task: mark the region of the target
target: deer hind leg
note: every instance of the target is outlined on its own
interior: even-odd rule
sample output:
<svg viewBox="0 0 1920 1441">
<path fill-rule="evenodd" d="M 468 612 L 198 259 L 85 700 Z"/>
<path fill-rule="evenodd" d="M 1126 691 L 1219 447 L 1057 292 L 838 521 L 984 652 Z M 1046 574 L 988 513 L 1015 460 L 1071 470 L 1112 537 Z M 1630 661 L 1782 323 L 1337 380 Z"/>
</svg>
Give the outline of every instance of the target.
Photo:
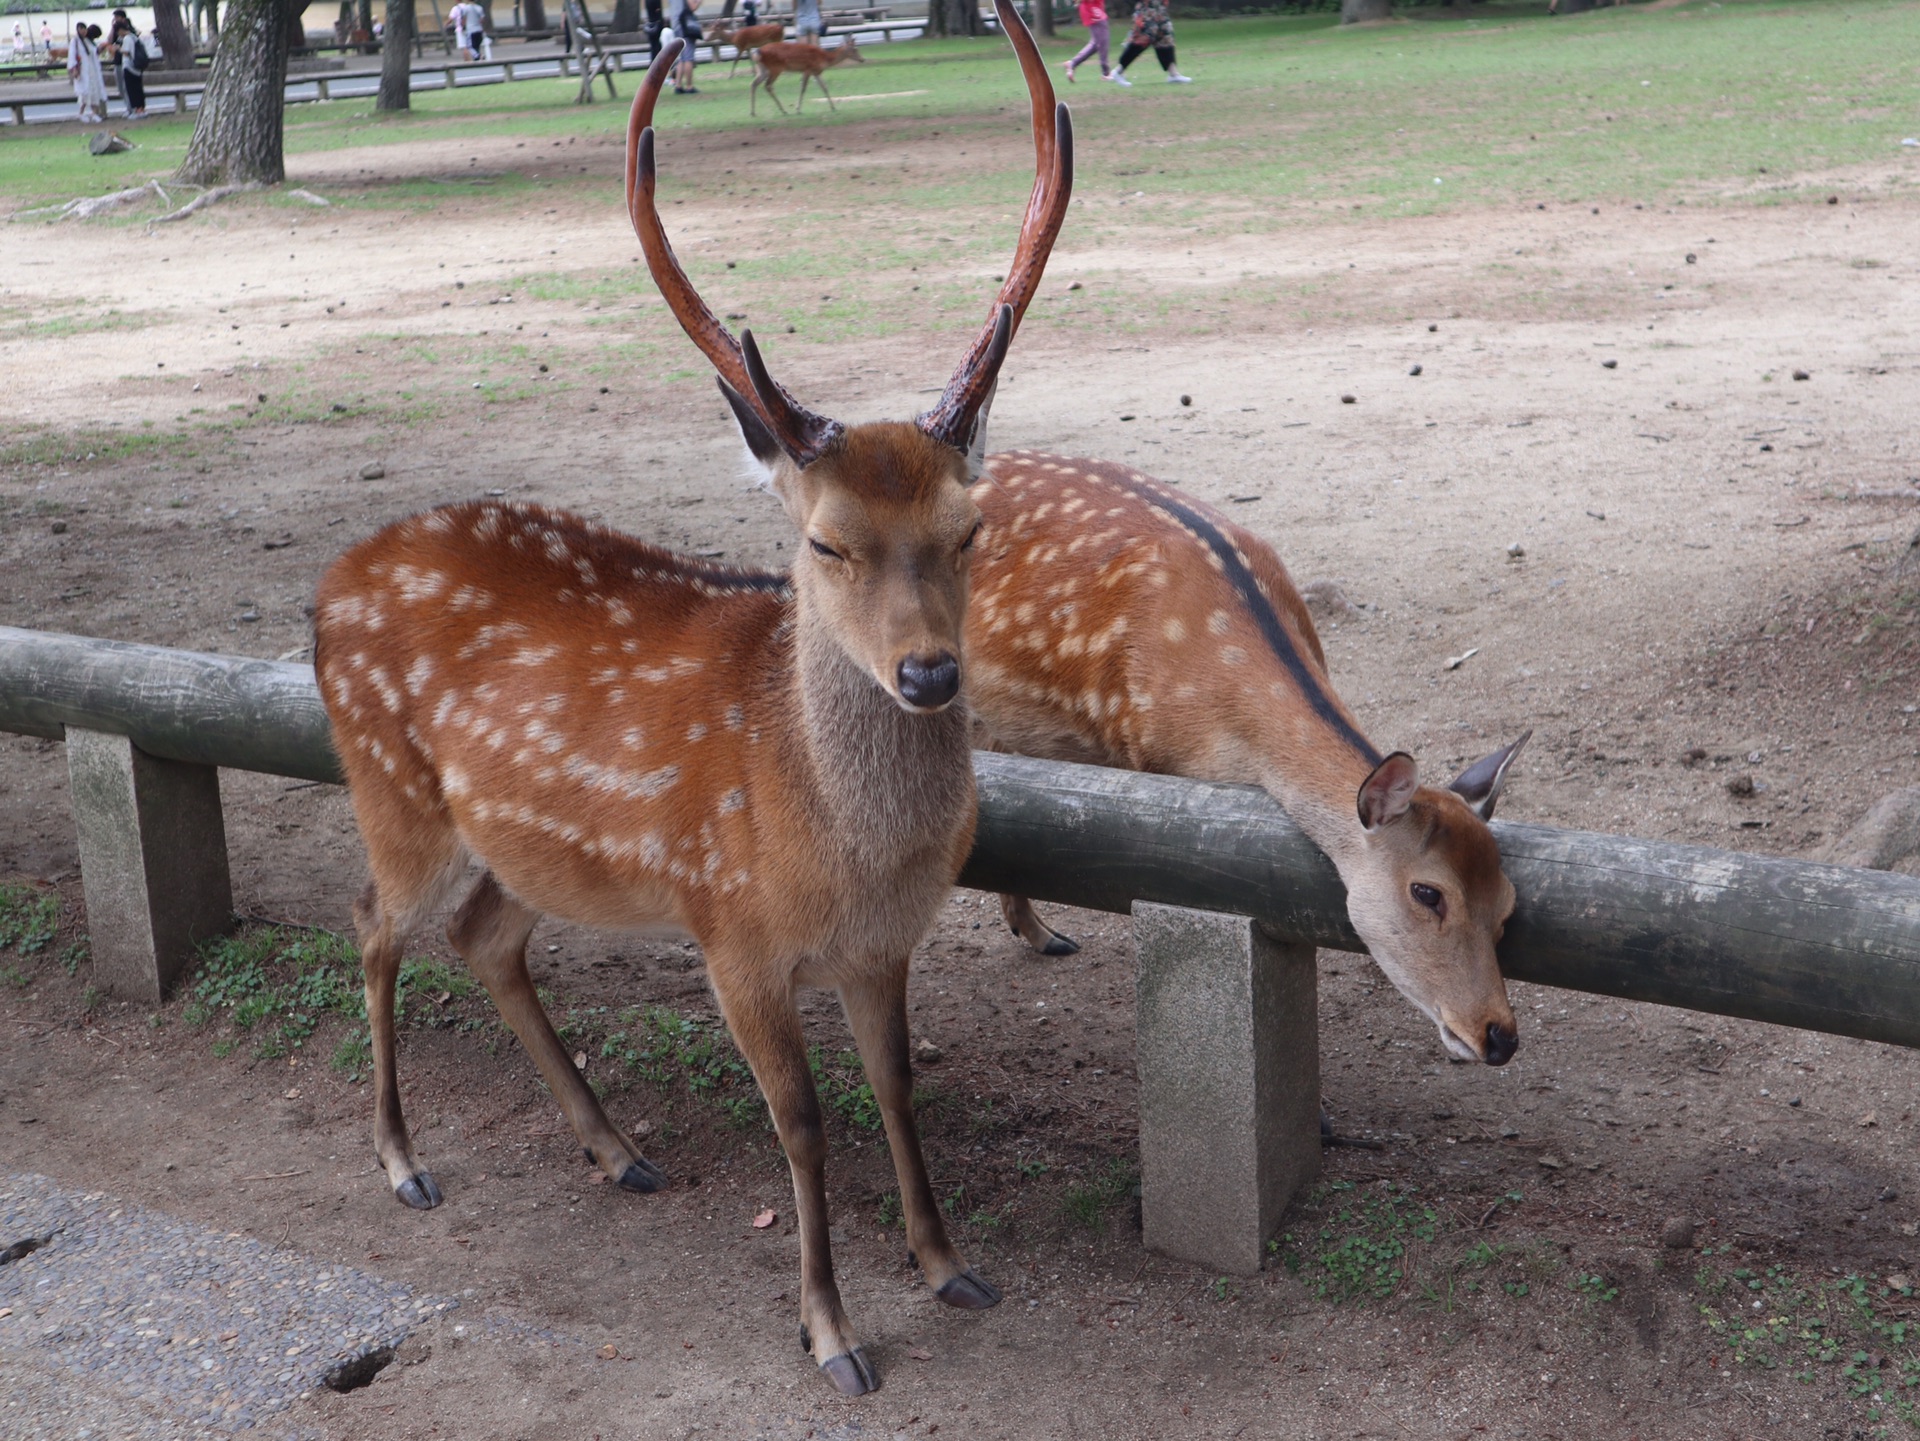
<svg viewBox="0 0 1920 1441">
<path fill-rule="evenodd" d="M 872 975 L 842 986 L 842 1003 L 857 1041 L 866 1075 L 882 1114 L 900 1189 L 910 1251 L 938 1300 L 961 1309 L 981 1310 L 999 1303 L 1002 1294 L 968 1265 L 949 1239 L 928 1175 L 913 1114 L 906 1006 L 907 962 L 903 959 Z"/>
<path fill-rule="evenodd" d="M 999 899 L 1004 920 L 1013 934 L 1027 943 L 1034 950 L 1046 956 L 1063 956 L 1078 953 L 1080 945 L 1065 934 L 1055 931 L 1042 920 L 1030 900 L 1026 897 L 1002 894 Z"/>
<path fill-rule="evenodd" d="M 489 871 L 472 890 L 448 925 L 448 938 L 485 988 L 532 1059 L 572 1125 L 587 1154 L 609 1179 L 632 1192 L 651 1193 L 666 1185 L 665 1173 L 642 1156 L 636 1143 L 612 1123 L 573 1063 L 541 1005 L 526 965 L 525 949 L 538 914 L 508 895 Z"/>
<path fill-rule="evenodd" d="M 820 1369 L 842 1394 L 855 1397 L 877 1389 L 880 1378 L 856 1338 L 838 1292 L 831 1255 L 825 1185 L 826 1142 L 822 1114 L 808 1064 L 803 1034 L 789 979 L 783 974 L 766 982 L 737 975 L 722 953 L 708 946 L 710 971 L 725 1017 L 767 1103 L 792 1174 L 801 1247 L 801 1345 L 814 1355 Z"/>
<path fill-rule="evenodd" d="M 443 1196 L 431 1173 L 416 1158 L 403 1117 L 396 1076 L 395 995 L 397 975 L 406 940 L 453 886 L 466 862 L 466 853 L 443 815 L 433 815 L 400 802 L 397 794 L 356 795 L 374 877 L 354 907 L 366 997 L 374 1079 L 376 1155 L 397 1198 L 410 1207 L 427 1210 L 439 1204 Z"/>
</svg>

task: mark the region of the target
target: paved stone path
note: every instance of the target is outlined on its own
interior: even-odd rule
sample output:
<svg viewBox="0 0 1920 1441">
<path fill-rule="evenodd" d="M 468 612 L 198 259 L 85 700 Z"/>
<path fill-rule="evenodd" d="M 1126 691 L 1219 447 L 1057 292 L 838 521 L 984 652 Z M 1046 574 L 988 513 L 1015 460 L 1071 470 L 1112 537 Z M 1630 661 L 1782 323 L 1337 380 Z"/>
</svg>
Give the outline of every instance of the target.
<svg viewBox="0 0 1920 1441">
<path fill-rule="evenodd" d="M 172 1441 L 260 1428 L 259 1435 L 298 1435 L 272 1420 L 292 1402 L 357 1361 L 369 1376 L 414 1327 L 459 1305 L 455 1299 L 417 1296 L 401 1285 L 349 1267 L 329 1265 L 237 1235 L 219 1233 L 101 1193 L 68 1190 L 37 1174 L 9 1174 L 0 1179 L 0 1250 L 28 1237 L 52 1237 L 46 1245 L 0 1267 L 0 1438 L 39 1441 Z"/>
</svg>

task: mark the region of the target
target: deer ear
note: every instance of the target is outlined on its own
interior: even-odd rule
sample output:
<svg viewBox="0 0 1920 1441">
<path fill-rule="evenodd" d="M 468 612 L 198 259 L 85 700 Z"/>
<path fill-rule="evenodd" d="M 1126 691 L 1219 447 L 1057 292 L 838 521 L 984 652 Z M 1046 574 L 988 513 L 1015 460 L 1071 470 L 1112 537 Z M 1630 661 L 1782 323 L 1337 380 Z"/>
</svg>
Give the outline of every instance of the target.
<svg viewBox="0 0 1920 1441">
<path fill-rule="evenodd" d="M 1475 762 L 1450 783 L 1448 788 L 1463 799 L 1484 820 L 1491 819 L 1507 773 L 1512 762 L 1533 734 L 1530 728 L 1510 745 Z"/>
<path fill-rule="evenodd" d="M 968 484 L 972 485 L 982 479 L 985 473 L 986 436 L 989 415 L 998 383 L 996 376 L 975 416 L 972 426 L 966 458 Z"/>
<path fill-rule="evenodd" d="M 1360 787 L 1357 796 L 1357 811 L 1363 828 L 1372 831 L 1399 818 L 1408 810 L 1418 785 L 1415 761 L 1405 752 L 1394 752 L 1381 761 Z"/>
<path fill-rule="evenodd" d="M 771 471 L 782 453 L 778 442 L 752 406 L 725 380 L 716 376 L 716 383 L 730 406 L 749 452 L 764 469 Z"/>
</svg>

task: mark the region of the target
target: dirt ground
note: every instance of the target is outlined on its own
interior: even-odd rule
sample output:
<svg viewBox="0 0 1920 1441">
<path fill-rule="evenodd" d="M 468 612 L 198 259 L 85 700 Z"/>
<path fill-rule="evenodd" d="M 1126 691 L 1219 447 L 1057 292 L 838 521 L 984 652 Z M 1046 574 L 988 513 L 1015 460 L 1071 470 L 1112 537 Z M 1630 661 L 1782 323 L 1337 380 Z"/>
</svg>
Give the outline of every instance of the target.
<svg viewBox="0 0 1920 1441">
<path fill-rule="evenodd" d="M 647 1199 L 597 1184 L 527 1062 L 477 1000 L 403 1036 L 402 1081 L 416 1140 L 449 1200 L 426 1215 L 396 1207 L 371 1163 L 368 1088 L 321 1064 L 220 1057 L 175 1003 L 158 1014 L 100 1000 L 45 958 L 0 992 L 0 1161 L 466 1300 L 369 1389 L 316 1396 L 295 1420 L 327 1436 L 1718 1437 L 1907 1434 L 1893 1403 L 1911 1346 L 1861 1342 L 1868 1363 L 1767 1367 L 1726 1318 L 1789 1311 L 1783 1287 L 1912 1276 L 1920 1260 L 1915 1057 L 1892 1048 L 1517 985 L 1522 1050 L 1504 1071 L 1449 1065 L 1427 1026 L 1362 957 L 1322 956 L 1323 1087 L 1341 1129 L 1385 1144 L 1327 1152 L 1328 1191 L 1290 1217 L 1286 1252 L 1258 1279 L 1223 1280 L 1142 1252 L 1125 1184 L 1133 1143 L 1131 942 L 1119 918 L 1061 912 L 1082 953 L 1041 961 L 1000 933 L 989 900 L 961 893 L 915 961 L 915 1034 L 939 1045 L 927 1145 L 970 1257 L 1008 1296 L 984 1316 L 946 1312 L 916 1282 L 883 1211 L 892 1176 L 873 1133 L 837 1123 L 831 1165 L 842 1287 L 885 1383 L 862 1402 L 835 1399 L 793 1342 L 798 1260 L 785 1167 L 766 1136 L 683 1098 L 615 1083 L 613 1107 L 676 1181 Z M 1123 459 L 1211 500 L 1272 538 L 1299 580 L 1337 579 L 1353 609 L 1321 613 L 1334 679 L 1377 744 L 1410 749 L 1434 777 L 1534 727 L 1501 810 L 1516 819 L 1801 855 L 1920 771 L 1913 566 L 1920 402 L 1920 201 L 1877 173 L 1827 176 L 1838 204 L 1740 195 L 1645 211 L 1626 204 L 1359 222 L 1319 213 L 1273 235 L 1210 238 L 1146 228 L 1129 247 L 1078 251 L 1070 223 L 1047 280 L 1219 303 L 1224 331 L 1196 341 L 1175 326 L 1051 331 L 1036 306 L 994 410 L 995 443 Z M 299 654 L 316 577 L 346 543 L 415 508 L 488 490 L 580 509 L 648 538 L 751 564 L 780 564 L 785 522 L 737 473 L 737 442 L 690 346 L 644 372 L 613 374 L 599 358 L 609 322 L 676 344 L 636 277 L 633 309 L 508 293 L 530 217 L 482 197 L 414 210 L 233 208 L 148 241 L 125 229 L 12 228 L 0 386 L 39 421 L 154 426 L 177 443 L 23 441 L 0 472 L 0 623 L 266 656 Z M 364 864 L 343 792 L 234 773 L 222 777 L 240 910 L 341 929 Z M 711 1018 L 703 971 L 691 949 L 544 925 L 535 936 L 536 975 L 572 1009 L 652 1003 Z M 84 927 L 61 747 L 0 739 L 0 873 L 58 888 L 68 928 Z M 773 351 L 772 366 L 809 401 L 848 419 L 910 414 L 959 352 L 893 337 Z M 1322 1296 L 1341 1239 L 1391 1233 L 1390 1208 L 1434 1211 L 1386 1297 Z M 591 272 L 632 250 L 618 208 L 563 204 L 540 218 L 549 270 Z M 68 276 L 105 273 L 145 246 L 139 330 L 35 327 L 74 312 Z M 774 253 L 783 216 L 708 196 L 671 213 L 676 234 Z M 404 153 L 422 176 L 510 160 L 465 143 Z M 350 188 L 350 160 L 297 164 L 293 182 Z M 1296 303 L 1235 306 L 1255 278 L 1294 286 Z M 829 1051 L 847 1041 L 824 997 L 809 1024 Z M 352 369 L 354 403 L 331 410 L 327 375 Z M 360 394 L 425 396 L 411 418 Z M 1673 1219 L 1699 1223 L 1691 1246 L 1662 1244 Z M 581 161 L 611 176 L 617 151 L 585 146 Z M 1895 1291 L 1879 1314 L 1920 1318 Z M 888 140 L 842 129 L 844 151 Z"/>
</svg>

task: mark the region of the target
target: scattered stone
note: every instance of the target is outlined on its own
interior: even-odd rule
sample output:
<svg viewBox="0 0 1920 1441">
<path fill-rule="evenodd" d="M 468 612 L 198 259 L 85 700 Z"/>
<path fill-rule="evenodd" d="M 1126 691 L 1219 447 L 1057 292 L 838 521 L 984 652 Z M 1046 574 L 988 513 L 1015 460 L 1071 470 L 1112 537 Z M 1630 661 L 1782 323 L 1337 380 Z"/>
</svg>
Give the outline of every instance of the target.
<svg viewBox="0 0 1920 1441">
<path fill-rule="evenodd" d="M 1725 784 L 1725 788 L 1729 794 L 1737 798 L 1750 798 L 1756 794 L 1757 788 L 1752 774 L 1744 772 L 1731 777 Z"/>
<path fill-rule="evenodd" d="M 1792 372 L 1792 380 L 1799 382 L 1809 381 L 1811 377 L 1809 372 L 1803 369 L 1796 368 Z"/>
<path fill-rule="evenodd" d="M 1437 332 L 1439 328 L 1437 323 L 1430 323 L 1427 328 L 1428 332 L 1433 333 Z"/>
<path fill-rule="evenodd" d="M 942 1048 L 930 1041 L 924 1038 L 917 1043 L 914 1053 L 915 1060 L 924 1064 L 936 1064 L 943 1060 L 944 1054 Z"/>
<path fill-rule="evenodd" d="M 1590 509 L 1585 512 L 1589 517 L 1599 521 L 1605 521 L 1606 515 L 1604 512 Z"/>
<path fill-rule="evenodd" d="M 1412 365 L 1409 371 L 1410 376 L 1419 377 L 1423 372 L 1423 366 L 1417 363 Z"/>
<path fill-rule="evenodd" d="M 50 529 L 52 534 L 58 535 L 67 533 L 70 524 L 65 520 L 58 519 L 51 522 Z"/>
<path fill-rule="evenodd" d="M 1516 541 L 1508 545 L 1505 552 L 1509 560 L 1516 561 L 1523 559 L 1526 555 L 1526 551 L 1523 545 Z"/>
<path fill-rule="evenodd" d="M 1542 1168 L 1555 1171 L 1565 1169 L 1565 1162 L 1559 1158 L 1550 1154 L 1543 1154 L 1539 1159 L 1538 1163 Z"/>
<path fill-rule="evenodd" d="M 1775 449 L 1771 443 L 1762 443 L 1759 448 L 1760 452 L 1770 453 Z"/>
<path fill-rule="evenodd" d="M 1602 362 L 1602 367 L 1611 370 L 1617 368 L 1618 364 L 1617 359 L 1607 359 Z"/>
<path fill-rule="evenodd" d="M 1830 195 L 1826 203 L 1830 205 L 1837 205 L 1839 202 L 1839 197 L 1836 195 Z"/>
<path fill-rule="evenodd" d="M 1675 1250 L 1689 1249 L 1693 1244 L 1696 1232 L 1696 1224 L 1691 1218 L 1676 1216 L 1668 1220 L 1663 1226 L 1660 1237 L 1662 1245 L 1668 1249 Z"/>
<path fill-rule="evenodd" d="M 1129 413 L 1120 416 L 1119 420 L 1123 422 L 1130 422 L 1136 419 L 1136 414 Z"/>
<path fill-rule="evenodd" d="M 1697 255 L 1693 252 L 1688 252 L 1685 256 L 1685 264 L 1692 265 L 1697 263 Z"/>
<path fill-rule="evenodd" d="M 1357 617 L 1361 614 L 1360 609 L 1352 603 L 1338 583 L 1330 579 L 1319 579 L 1300 586 L 1301 597 L 1313 612 L 1344 618 Z"/>
<path fill-rule="evenodd" d="M 1899 1192 L 1891 1186 L 1882 1189 L 1878 1197 L 1879 1201 L 1883 1203 L 1891 1203 L 1899 1200 Z"/>
<path fill-rule="evenodd" d="M 1357 403 L 1357 398 L 1354 394 L 1346 393 L 1341 395 L 1340 399 L 1341 403 L 1350 405 Z"/>
<path fill-rule="evenodd" d="M 1878 1126 L 1877 1112 L 1869 1111 L 1858 1120 L 1857 1125 L 1862 1128 L 1872 1128 Z"/>
<path fill-rule="evenodd" d="M 1898 1272 L 1888 1275 L 1885 1279 L 1888 1286 L 1896 1291 L 1909 1292 L 1914 1290 L 1914 1282 L 1911 1276 L 1903 1272 Z"/>
<path fill-rule="evenodd" d="M 1189 407 L 1193 404 L 1192 395 L 1184 393 L 1179 396 L 1179 403 L 1184 407 Z"/>
<path fill-rule="evenodd" d="M 1068 291 L 1077 291 L 1083 288 L 1082 283 L 1076 280 L 1070 283 L 1068 287 Z"/>
<path fill-rule="evenodd" d="M 359 478 L 363 480 L 376 480 L 384 478 L 387 473 L 383 463 L 375 461 L 363 465 L 359 472 Z"/>
<path fill-rule="evenodd" d="M 1789 1107 L 1797 1109 L 1802 1107 L 1803 1103 L 1803 1099 L 1797 1095 L 1788 1100 Z"/>
<path fill-rule="evenodd" d="M 261 618 L 260 614 L 255 610 L 248 610 L 240 614 L 238 618 L 241 623 L 257 623 Z"/>
</svg>

